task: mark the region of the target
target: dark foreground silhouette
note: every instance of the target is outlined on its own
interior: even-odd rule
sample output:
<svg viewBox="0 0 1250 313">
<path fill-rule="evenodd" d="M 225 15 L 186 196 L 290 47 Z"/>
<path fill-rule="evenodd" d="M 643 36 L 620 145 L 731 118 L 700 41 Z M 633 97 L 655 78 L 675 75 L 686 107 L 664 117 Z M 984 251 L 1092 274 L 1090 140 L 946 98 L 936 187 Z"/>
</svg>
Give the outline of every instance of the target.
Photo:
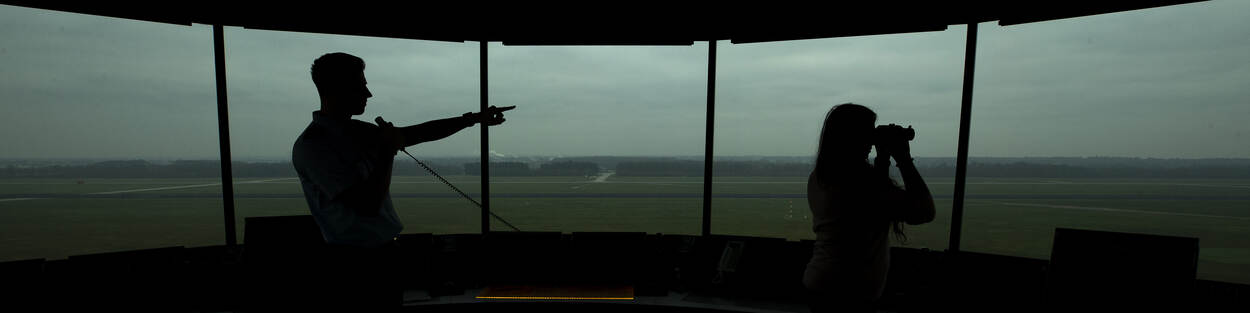
<svg viewBox="0 0 1250 313">
<path fill-rule="evenodd" d="M 817 234 L 812 257 L 807 266 L 803 282 L 810 292 L 812 312 L 871 311 L 884 290 L 890 263 L 890 232 L 904 241 L 903 224 L 923 224 L 933 220 L 935 213 L 933 197 L 913 164 L 908 143 L 915 133 L 895 125 L 875 127 L 876 115 L 866 107 L 849 103 L 836 106 L 827 114 L 821 133 L 816 165 L 808 180 L 807 196 L 813 219 L 813 231 Z M 904 180 L 905 188 L 897 187 L 889 177 L 890 157 L 895 160 Z M 878 153 L 873 164 L 868 163 L 869 152 L 875 146 Z"/>
<path fill-rule="evenodd" d="M 315 220 L 327 245 L 322 251 L 321 267 L 306 274 L 317 279 L 312 280 L 314 296 L 310 302 L 329 309 L 350 308 L 355 311 L 387 311 L 397 309 L 402 302 L 401 290 L 392 278 L 398 269 L 395 263 L 398 246 L 396 239 L 403 228 L 389 195 L 394 156 L 406 147 L 445 138 L 477 123 L 489 126 L 504 123 L 503 112 L 513 107 L 492 108 L 480 113 L 466 113 L 462 116 L 435 120 L 407 127 L 396 127 L 380 117 L 375 118 L 376 125 L 352 119 L 351 116 L 364 114 L 367 99 L 372 97 L 364 74 L 365 66 L 363 59 L 344 53 L 329 53 L 315 60 L 310 73 L 320 96 L 320 109 L 312 113 L 312 121 L 295 142 L 292 153 L 292 161 L 300 180 L 311 214 Z"/>
</svg>

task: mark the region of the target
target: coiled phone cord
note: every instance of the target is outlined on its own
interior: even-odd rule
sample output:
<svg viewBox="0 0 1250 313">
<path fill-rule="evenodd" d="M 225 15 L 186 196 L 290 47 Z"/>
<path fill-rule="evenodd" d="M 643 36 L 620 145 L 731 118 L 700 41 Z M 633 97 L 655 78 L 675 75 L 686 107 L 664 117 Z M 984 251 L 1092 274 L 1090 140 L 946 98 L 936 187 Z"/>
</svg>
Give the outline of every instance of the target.
<svg viewBox="0 0 1250 313">
<path fill-rule="evenodd" d="M 459 189 L 433 170 L 428 166 L 403 149 L 399 149 L 415 161 L 419 165 L 443 183 L 477 206 L 478 208 L 482 208 L 481 204 Z M 489 212 L 490 215 L 499 221 L 503 223 L 515 231 L 519 232 L 522 231 L 493 212 Z"/>
</svg>

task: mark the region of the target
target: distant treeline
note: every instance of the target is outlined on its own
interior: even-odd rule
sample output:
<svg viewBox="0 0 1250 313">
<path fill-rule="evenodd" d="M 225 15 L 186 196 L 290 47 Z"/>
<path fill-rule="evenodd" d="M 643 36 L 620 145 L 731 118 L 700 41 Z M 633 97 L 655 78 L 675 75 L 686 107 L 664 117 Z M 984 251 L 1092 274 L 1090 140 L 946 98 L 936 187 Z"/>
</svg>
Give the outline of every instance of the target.
<svg viewBox="0 0 1250 313">
<path fill-rule="evenodd" d="M 9 166 L 0 169 L 0 177 L 9 178 L 206 178 L 221 177 L 220 162 L 215 160 L 174 161 L 162 165 L 142 160 L 126 160 L 124 161 L 106 161 L 83 165 L 60 165 L 37 167 L 25 167 L 21 168 Z M 231 162 L 232 177 L 242 178 L 257 177 L 293 177 L 298 175 L 291 162 Z M 401 159 L 396 159 L 393 169 L 396 175 L 413 176 L 425 176 L 430 174 L 413 162 L 405 162 Z M 442 175 L 464 175 L 462 166 L 427 162 L 426 164 Z"/>
<path fill-rule="evenodd" d="M 1020 161 L 1008 163 L 992 163 L 970 162 L 968 169 L 969 177 L 1105 178 L 1227 178 L 1250 179 L 1250 165 L 1238 164 L 1200 164 L 1189 166 L 1148 167 L 1115 165 L 1097 166 L 1033 163 Z M 197 160 L 154 163 L 142 160 L 105 161 L 83 165 L 59 165 L 35 167 L 6 166 L 0 169 L 0 178 L 202 178 L 221 177 L 220 162 L 213 160 Z M 593 176 L 614 168 L 587 161 L 556 160 L 537 164 L 521 162 L 491 162 L 491 176 Z M 629 177 L 701 177 L 705 166 L 702 161 L 657 158 L 614 162 L 615 175 Z M 712 172 L 716 176 L 787 177 L 806 177 L 814 167 L 811 163 L 782 162 L 766 160 L 715 161 Z M 292 177 L 297 175 L 290 162 L 232 162 L 233 177 Z M 442 175 L 480 175 L 481 163 L 450 163 L 445 160 L 425 163 Z M 924 177 L 954 177 L 956 168 L 949 163 L 917 160 L 917 166 Z M 396 175 L 411 176 L 430 175 L 415 163 L 396 158 L 394 169 Z"/>
<path fill-rule="evenodd" d="M 1130 167 L 1120 166 L 1094 167 L 1017 162 L 1013 163 L 970 163 L 968 167 L 968 177 L 1027 177 L 1050 178 L 1243 178 L 1250 178 L 1250 166 L 1245 165 L 1172 167 L 1163 168 Z M 789 177 L 806 176 L 814 169 L 811 163 L 783 163 L 764 161 L 718 161 L 713 164 L 713 176 Z M 616 175 L 638 177 L 667 177 L 678 176 L 695 177 L 702 176 L 704 172 L 704 163 L 699 161 L 674 160 L 668 161 L 624 162 L 617 165 Z M 953 165 L 943 164 L 920 164 L 917 168 L 924 177 L 955 177 L 956 169 Z"/>
<path fill-rule="evenodd" d="M 142 160 L 120 160 L 118 161 L 105 161 L 84 165 L 59 165 L 38 167 L 20 168 L 9 166 L 0 171 L 0 177 L 13 178 L 200 178 L 221 177 L 220 162 L 215 160 L 200 160 L 174 161 L 167 164 L 156 164 Z M 234 177 L 286 177 L 295 176 L 295 171 L 290 163 L 257 163 L 231 162 Z"/>
<path fill-rule="evenodd" d="M 713 176 L 751 176 L 774 177 L 798 177 L 807 176 L 812 170 L 812 165 L 804 163 L 778 163 L 766 161 L 718 161 L 713 163 Z M 704 170 L 704 161 L 677 160 L 657 161 L 625 162 L 617 164 L 616 175 L 635 177 L 664 177 L 703 176 Z"/>
<path fill-rule="evenodd" d="M 530 168 L 528 164 L 520 162 L 492 162 L 489 169 L 491 176 L 591 176 L 596 175 L 602 171 L 597 163 L 569 161 L 561 161 L 541 164 L 537 169 Z M 481 175 L 481 162 L 467 163 L 463 165 L 465 175 Z"/>
<path fill-rule="evenodd" d="M 1250 166 L 1242 165 L 1207 165 L 1159 168 L 1118 166 L 1098 167 L 1016 162 L 1012 163 L 971 163 L 968 167 L 968 177 L 1028 177 L 1051 178 L 1232 178 L 1250 178 Z M 935 177 L 954 177 L 957 169 L 951 165 L 942 164 L 928 167 L 918 167 L 922 176 Z"/>
<path fill-rule="evenodd" d="M 106 161 L 83 165 L 58 165 L 38 167 L 21 167 L 7 166 L 0 169 L 0 178 L 206 178 L 221 177 L 220 161 L 213 160 L 174 161 L 166 164 L 159 164 L 141 160 L 125 160 L 123 161 Z M 584 176 L 597 175 L 601 170 L 596 163 L 563 161 L 542 164 L 536 169 L 530 169 L 526 163 L 514 162 L 491 163 L 491 176 Z M 240 178 L 259 177 L 290 177 L 298 176 L 291 162 L 231 162 L 232 176 Z M 443 176 L 462 175 L 480 175 L 480 162 L 458 165 L 436 162 L 424 162 L 433 170 Z M 396 159 L 392 169 L 396 175 L 407 176 L 426 176 L 430 174 L 416 163 L 406 159 Z"/>
</svg>

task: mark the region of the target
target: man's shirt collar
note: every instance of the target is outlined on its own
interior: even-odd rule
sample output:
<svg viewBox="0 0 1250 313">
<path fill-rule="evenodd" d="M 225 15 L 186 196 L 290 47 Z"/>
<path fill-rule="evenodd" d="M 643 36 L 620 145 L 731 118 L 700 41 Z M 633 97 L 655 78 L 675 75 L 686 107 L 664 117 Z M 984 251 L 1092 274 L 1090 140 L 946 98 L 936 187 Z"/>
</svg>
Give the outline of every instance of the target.
<svg viewBox="0 0 1250 313">
<path fill-rule="evenodd" d="M 313 123 L 332 129 L 344 130 L 352 120 L 350 117 L 346 118 L 336 117 L 326 114 L 319 110 L 312 112 L 313 118 Z"/>
</svg>

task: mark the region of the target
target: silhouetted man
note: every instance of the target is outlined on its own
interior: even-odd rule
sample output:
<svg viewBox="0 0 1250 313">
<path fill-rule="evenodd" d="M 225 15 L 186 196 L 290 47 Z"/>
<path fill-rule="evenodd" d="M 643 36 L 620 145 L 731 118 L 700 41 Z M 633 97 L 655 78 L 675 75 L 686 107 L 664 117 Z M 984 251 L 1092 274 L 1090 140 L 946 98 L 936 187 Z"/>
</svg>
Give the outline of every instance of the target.
<svg viewBox="0 0 1250 313">
<path fill-rule="evenodd" d="M 402 303 L 402 291 L 395 280 L 395 238 L 403 228 L 389 195 L 393 160 L 398 150 L 420 143 L 442 139 L 479 122 L 496 126 L 504 121 L 502 111 L 512 108 L 490 108 L 484 113 L 467 113 L 462 116 L 431 121 L 398 129 L 378 116 L 375 125 L 350 118 L 364 112 L 367 99 L 371 97 L 364 74 L 365 63 L 362 59 L 345 53 L 330 53 L 315 59 L 311 69 L 311 76 L 320 96 L 320 110 L 312 112 L 313 120 L 295 142 L 293 149 L 293 164 L 298 174 L 311 213 L 329 247 L 324 272 L 308 275 L 324 275 L 326 285 L 312 287 L 319 289 L 311 297 L 325 309 L 347 309 L 353 311 L 398 309 Z"/>
</svg>

